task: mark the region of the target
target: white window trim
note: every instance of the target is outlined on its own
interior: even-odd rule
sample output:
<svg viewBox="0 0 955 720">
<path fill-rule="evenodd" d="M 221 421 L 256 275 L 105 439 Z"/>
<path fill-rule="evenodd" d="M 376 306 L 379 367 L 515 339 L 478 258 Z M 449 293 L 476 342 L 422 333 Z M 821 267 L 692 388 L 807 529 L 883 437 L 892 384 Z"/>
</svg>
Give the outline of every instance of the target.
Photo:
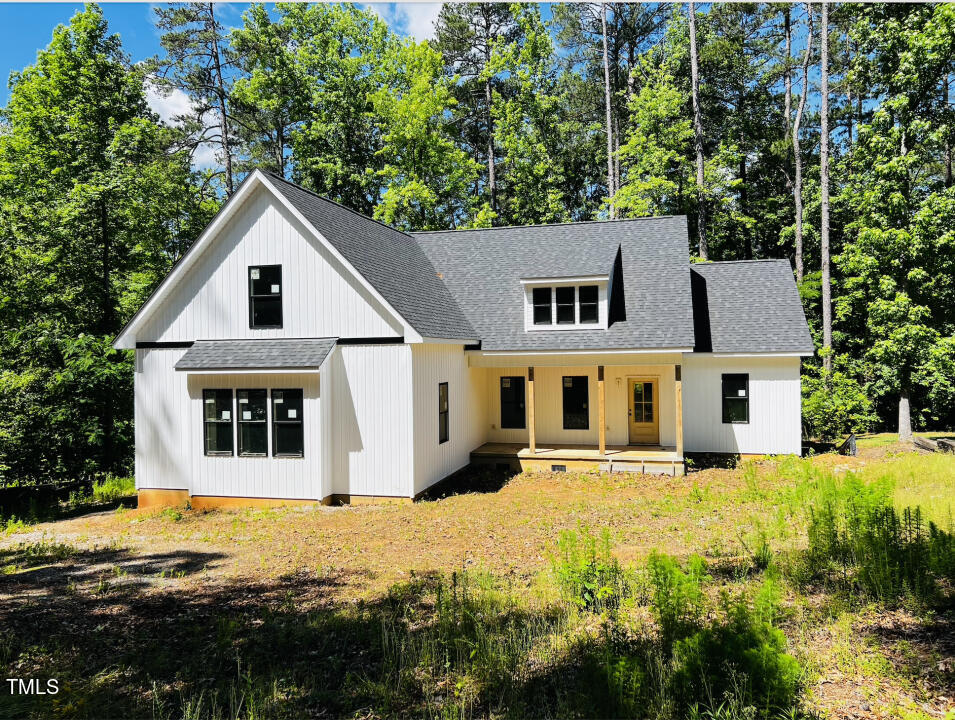
<svg viewBox="0 0 955 720">
<path fill-rule="evenodd" d="M 524 304 L 525 332 L 542 331 L 607 330 L 609 318 L 609 300 L 608 296 L 609 278 L 604 276 L 574 278 L 521 280 L 524 290 Z M 580 316 L 579 287 L 596 285 L 598 290 L 598 322 L 581 324 Z M 571 324 L 557 324 L 557 294 L 556 289 L 562 287 L 574 287 L 575 322 Z M 533 290 L 540 288 L 551 288 L 551 324 L 541 325 L 535 324 L 533 318 L 534 309 L 533 298 Z"/>
</svg>

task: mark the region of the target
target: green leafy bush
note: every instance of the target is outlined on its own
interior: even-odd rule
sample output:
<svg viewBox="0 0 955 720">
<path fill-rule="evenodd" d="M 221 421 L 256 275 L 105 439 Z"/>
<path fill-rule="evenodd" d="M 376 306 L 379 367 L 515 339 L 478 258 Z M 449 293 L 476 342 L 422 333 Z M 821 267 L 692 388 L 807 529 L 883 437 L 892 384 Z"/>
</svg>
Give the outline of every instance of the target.
<svg viewBox="0 0 955 720">
<path fill-rule="evenodd" d="M 551 558 L 552 570 L 565 597 L 582 608 L 595 611 L 605 608 L 617 607 L 626 590 L 626 579 L 618 561 L 612 554 L 612 545 L 609 531 L 605 528 L 598 539 L 587 527 L 581 527 L 579 533 L 571 530 L 562 531 L 558 539 L 557 554 Z"/>
<path fill-rule="evenodd" d="M 807 366 L 802 375 L 802 415 L 805 432 L 808 437 L 831 440 L 851 432 L 866 432 L 878 422 L 872 403 L 866 392 L 866 388 L 854 378 L 838 368 L 840 363 L 837 358 L 836 369 L 829 372 L 820 367 Z"/>
<path fill-rule="evenodd" d="M 103 502 L 114 502 L 128 497 L 135 496 L 136 492 L 135 481 L 132 477 L 119 477 L 112 475 L 107 475 L 103 480 L 95 482 L 93 486 L 93 496 L 96 501 Z"/>
<path fill-rule="evenodd" d="M 684 570 L 675 559 L 667 555 L 655 552 L 650 555 L 647 564 L 647 574 L 651 590 L 651 609 L 660 629 L 661 636 L 665 645 L 670 646 L 675 639 L 684 635 L 689 630 L 698 626 L 703 618 L 705 600 L 702 584 L 712 578 L 706 573 L 705 560 L 696 554 L 690 557 Z"/>
</svg>

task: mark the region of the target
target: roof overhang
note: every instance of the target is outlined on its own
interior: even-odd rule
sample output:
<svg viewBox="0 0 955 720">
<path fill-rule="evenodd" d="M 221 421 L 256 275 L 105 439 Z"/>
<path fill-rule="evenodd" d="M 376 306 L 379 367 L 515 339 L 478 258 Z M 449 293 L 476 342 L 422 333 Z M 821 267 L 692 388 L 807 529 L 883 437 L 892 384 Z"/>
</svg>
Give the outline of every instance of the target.
<svg viewBox="0 0 955 720">
<path fill-rule="evenodd" d="M 337 338 L 318 338 L 314 339 L 236 340 L 212 340 L 196 341 L 175 364 L 175 371 L 197 374 L 291 373 L 320 372 L 336 345 Z"/>
<path fill-rule="evenodd" d="M 589 282 L 598 283 L 602 282 L 607 283 L 610 278 L 609 274 L 601 274 L 597 275 L 585 275 L 565 277 L 542 277 L 520 278 L 521 285 L 568 284 L 573 284 Z"/>
</svg>

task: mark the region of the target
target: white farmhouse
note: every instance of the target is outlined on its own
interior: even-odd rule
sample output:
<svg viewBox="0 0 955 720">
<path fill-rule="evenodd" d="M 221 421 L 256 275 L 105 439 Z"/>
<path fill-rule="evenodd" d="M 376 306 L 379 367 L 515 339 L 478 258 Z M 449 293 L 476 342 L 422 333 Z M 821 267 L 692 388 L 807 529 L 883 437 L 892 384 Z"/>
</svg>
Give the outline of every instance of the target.
<svg viewBox="0 0 955 720">
<path fill-rule="evenodd" d="M 253 172 L 116 339 L 115 348 L 135 349 L 136 482 L 141 505 L 190 502 L 196 507 L 304 502 L 349 502 L 411 499 L 471 462 L 546 470 L 597 469 L 683 474 L 684 453 L 780 454 L 800 452 L 800 359 L 814 350 L 790 267 L 785 260 L 690 264 L 685 217 L 674 217 L 406 234 L 344 208 L 271 174 Z"/>
</svg>

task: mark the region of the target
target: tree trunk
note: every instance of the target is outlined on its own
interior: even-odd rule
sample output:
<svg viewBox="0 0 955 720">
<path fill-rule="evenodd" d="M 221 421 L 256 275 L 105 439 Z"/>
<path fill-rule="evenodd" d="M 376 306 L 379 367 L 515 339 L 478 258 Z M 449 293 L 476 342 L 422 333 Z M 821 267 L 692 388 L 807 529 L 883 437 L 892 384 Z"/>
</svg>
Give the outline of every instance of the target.
<svg viewBox="0 0 955 720">
<path fill-rule="evenodd" d="M 827 351 L 823 359 L 823 364 L 826 371 L 832 371 L 832 311 L 830 265 L 829 173 L 828 63 L 828 5 L 824 1 L 821 5 L 820 68 L 820 115 L 821 119 L 820 150 L 820 198 L 821 226 L 820 230 L 821 250 L 823 349 Z"/>
<path fill-rule="evenodd" d="M 797 283 L 802 283 L 804 276 L 803 241 L 802 217 L 803 213 L 802 188 L 802 162 L 799 137 L 799 132 L 809 87 L 809 74 L 808 70 L 812 49 L 812 36 L 813 30 L 811 5 L 807 4 L 807 39 L 806 49 L 802 65 L 803 75 L 802 91 L 793 127 L 793 144 L 795 167 L 794 198 L 795 208 L 795 262 Z"/>
<path fill-rule="evenodd" d="M 491 209 L 496 212 L 497 208 L 496 163 L 494 144 L 494 124 L 492 112 L 492 90 L 490 76 L 485 81 L 485 96 L 487 115 L 487 134 L 488 190 L 489 190 Z"/>
<path fill-rule="evenodd" d="M 953 163 L 951 141 L 951 131 L 946 131 L 945 145 L 946 167 L 946 174 L 945 185 L 950 188 L 953 184 Z M 945 100 L 947 110 L 951 100 L 950 85 L 950 78 L 946 73 L 945 82 Z"/>
<path fill-rule="evenodd" d="M 614 180 L 614 163 L 612 121 L 612 107 L 607 28 L 606 3 L 601 3 L 601 21 L 602 33 L 605 92 L 606 131 L 607 141 L 607 175 L 608 195 L 610 199 L 609 215 L 612 220 L 615 216 L 615 211 L 613 198 L 616 192 Z"/>
<path fill-rule="evenodd" d="M 218 41 L 218 33 L 215 20 L 213 3 L 208 3 L 208 31 L 210 35 L 212 44 L 212 56 L 216 81 L 216 93 L 219 103 L 221 143 L 224 158 L 227 194 L 232 195 L 234 191 L 234 184 L 228 118 L 226 92 L 223 79 Z"/>
<path fill-rule="evenodd" d="M 784 20 L 785 48 L 785 65 L 784 78 L 785 96 L 784 108 L 785 116 L 784 120 L 785 136 L 788 141 L 791 129 L 792 115 L 791 117 L 792 95 L 792 74 L 790 65 L 791 59 L 792 39 L 791 16 L 791 7 L 787 4 L 783 12 Z"/>
<path fill-rule="evenodd" d="M 689 23 L 690 45 L 692 101 L 694 120 L 694 141 L 696 157 L 697 215 L 698 253 L 703 260 L 708 260 L 708 245 L 705 230 L 705 193 L 704 188 L 705 182 L 703 136 L 699 91 L 699 74 L 696 26 L 695 3 L 689 2 Z"/>
<path fill-rule="evenodd" d="M 908 390 L 904 390 L 900 392 L 899 404 L 898 429 L 900 442 L 912 442 L 913 436 L 911 423 L 910 400 Z"/>
</svg>

